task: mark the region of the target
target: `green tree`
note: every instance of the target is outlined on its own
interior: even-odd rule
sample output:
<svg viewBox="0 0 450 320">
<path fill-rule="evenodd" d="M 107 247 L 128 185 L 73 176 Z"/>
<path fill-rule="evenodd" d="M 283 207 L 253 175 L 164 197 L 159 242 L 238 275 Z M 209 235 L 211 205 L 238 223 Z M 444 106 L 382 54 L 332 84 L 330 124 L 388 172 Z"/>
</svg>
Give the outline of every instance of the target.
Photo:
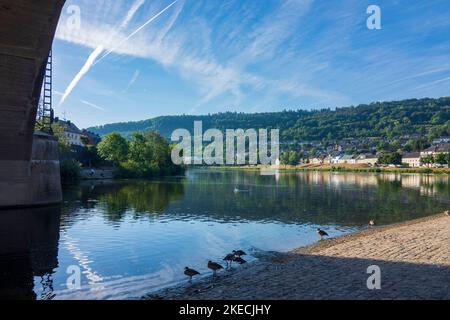
<svg viewBox="0 0 450 320">
<path fill-rule="evenodd" d="M 428 155 L 421 158 L 421 163 L 422 163 L 428 166 L 432 165 L 435 161 L 435 160 L 433 155 Z"/>
<path fill-rule="evenodd" d="M 402 163 L 402 158 L 401 154 L 397 152 L 392 152 L 394 153 L 387 153 L 383 154 L 379 157 L 378 162 L 379 164 L 388 165 L 401 165 Z"/>
<path fill-rule="evenodd" d="M 114 132 L 106 136 L 103 141 L 99 143 L 98 147 L 98 152 L 101 157 L 105 160 L 115 162 L 113 163 L 118 164 L 121 162 L 126 160 L 128 155 L 128 151 L 129 149 L 127 140 L 118 133 Z"/>
<path fill-rule="evenodd" d="M 58 123 L 53 123 L 52 126 L 53 135 L 58 139 L 58 143 L 60 151 L 60 153 L 63 153 L 69 150 L 70 148 L 69 140 L 67 136 L 65 131 L 66 129 L 65 127 Z"/>
<path fill-rule="evenodd" d="M 290 164 L 289 163 L 289 158 L 290 152 L 288 151 L 281 153 L 280 160 L 281 164 L 286 165 Z"/>
<path fill-rule="evenodd" d="M 450 153 L 439 153 L 438 155 L 437 153 L 434 159 L 434 163 L 441 165 L 447 165 L 449 159 Z"/>
<path fill-rule="evenodd" d="M 134 133 L 129 144 L 129 155 L 127 161 L 122 164 L 124 170 L 123 174 L 126 176 L 131 176 L 148 177 L 158 175 L 174 174 L 180 172 L 182 168 L 173 164 L 171 160 L 171 148 L 167 141 L 158 133 L 150 131 L 143 133 Z"/>
<path fill-rule="evenodd" d="M 150 146 L 144 135 L 140 133 L 134 133 L 129 144 L 129 160 L 133 161 L 139 164 L 144 165 L 151 160 L 152 156 L 152 151 Z"/>
<path fill-rule="evenodd" d="M 390 146 L 388 142 L 382 141 L 378 143 L 377 149 L 380 151 L 388 151 L 390 150 Z"/>
<path fill-rule="evenodd" d="M 299 154 L 295 151 L 291 151 L 289 154 L 289 156 L 288 160 L 290 165 L 298 165 L 300 160 Z"/>
</svg>

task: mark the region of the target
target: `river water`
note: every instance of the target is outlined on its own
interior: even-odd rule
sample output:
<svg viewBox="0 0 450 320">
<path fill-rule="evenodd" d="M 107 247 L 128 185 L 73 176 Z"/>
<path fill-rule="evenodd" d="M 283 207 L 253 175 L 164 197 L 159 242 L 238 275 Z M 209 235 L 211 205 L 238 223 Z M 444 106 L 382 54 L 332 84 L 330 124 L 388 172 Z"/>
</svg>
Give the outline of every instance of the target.
<svg viewBox="0 0 450 320">
<path fill-rule="evenodd" d="M 205 264 L 210 260 L 221 262 L 224 255 L 234 249 L 243 249 L 250 254 L 244 258 L 250 261 L 256 260 L 251 253 L 262 251 L 286 251 L 319 241 L 316 230 L 319 226 L 333 237 L 367 228 L 368 220 L 373 219 L 380 225 L 404 221 L 448 210 L 450 202 L 450 177 L 446 175 L 417 175 L 311 172 L 262 175 L 258 172 L 206 170 L 189 170 L 184 177 L 161 178 L 149 181 L 105 181 L 87 182 L 65 187 L 63 204 L 56 207 L 0 211 L 0 297 L 13 297 L 25 299 L 134 299 L 150 292 L 187 281 L 182 271 L 185 266 L 193 267 L 205 275 L 211 275 Z M 79 270 L 81 288 L 72 288 L 74 283 Z"/>
</svg>

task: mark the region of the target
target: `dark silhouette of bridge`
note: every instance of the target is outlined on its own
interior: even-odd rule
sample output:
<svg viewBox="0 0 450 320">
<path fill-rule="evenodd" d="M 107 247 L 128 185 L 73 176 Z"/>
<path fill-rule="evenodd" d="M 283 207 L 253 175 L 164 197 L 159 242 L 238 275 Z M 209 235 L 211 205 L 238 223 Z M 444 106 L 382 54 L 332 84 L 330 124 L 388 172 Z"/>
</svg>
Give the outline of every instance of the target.
<svg viewBox="0 0 450 320">
<path fill-rule="evenodd" d="M 49 204 L 61 201 L 61 192 L 57 141 L 52 137 L 42 133 L 35 134 L 35 121 L 47 59 L 50 50 L 61 11 L 66 0 L 0 0 L 0 159 L 0 207 L 28 206 Z"/>
</svg>

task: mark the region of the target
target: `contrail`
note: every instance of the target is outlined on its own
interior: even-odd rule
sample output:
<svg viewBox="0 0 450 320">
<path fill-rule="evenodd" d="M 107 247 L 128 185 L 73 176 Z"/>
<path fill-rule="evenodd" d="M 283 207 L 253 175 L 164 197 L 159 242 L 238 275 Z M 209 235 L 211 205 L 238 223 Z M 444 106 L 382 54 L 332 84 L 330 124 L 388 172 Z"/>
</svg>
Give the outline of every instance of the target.
<svg viewBox="0 0 450 320">
<path fill-rule="evenodd" d="M 86 62 L 79 72 L 72 81 L 66 89 L 59 103 L 60 107 L 76 86 L 78 83 L 89 70 L 92 66 L 95 61 L 96 58 L 102 53 L 104 48 L 103 46 L 99 46 L 94 50 L 88 58 Z"/>
<path fill-rule="evenodd" d="M 84 65 L 66 89 L 58 105 L 61 106 L 79 82 L 95 63 L 95 61 L 100 54 L 104 51 L 104 45 L 99 45 L 91 54 Z M 112 33 L 108 38 L 107 43 L 112 39 L 113 35 L 122 30 L 126 27 L 140 7 L 145 3 L 145 0 L 136 0 L 128 12 L 125 18 L 121 24 L 116 32 Z"/>
<path fill-rule="evenodd" d="M 98 110 L 105 111 L 105 109 L 104 108 L 97 105 L 93 103 L 89 102 L 85 100 L 81 100 L 82 103 Z"/>
<path fill-rule="evenodd" d="M 147 22 L 137 29 L 115 47 L 112 49 L 108 51 L 98 60 L 93 64 L 95 65 L 97 64 L 113 52 L 119 48 L 132 37 L 139 32 L 149 24 L 159 17 L 161 15 L 179 1 L 180 0 L 176 0 L 173 2 L 157 14 L 147 21 Z"/>
<path fill-rule="evenodd" d="M 126 93 L 131 87 L 138 79 L 140 75 L 140 70 L 136 70 L 131 79 L 126 87 L 122 92 L 122 93 Z"/>
<path fill-rule="evenodd" d="M 137 0 L 130 9 L 127 14 L 125 18 L 121 24 L 119 28 L 119 30 L 121 30 L 128 26 L 129 23 L 132 19 L 141 6 L 145 3 L 146 0 Z"/>
</svg>

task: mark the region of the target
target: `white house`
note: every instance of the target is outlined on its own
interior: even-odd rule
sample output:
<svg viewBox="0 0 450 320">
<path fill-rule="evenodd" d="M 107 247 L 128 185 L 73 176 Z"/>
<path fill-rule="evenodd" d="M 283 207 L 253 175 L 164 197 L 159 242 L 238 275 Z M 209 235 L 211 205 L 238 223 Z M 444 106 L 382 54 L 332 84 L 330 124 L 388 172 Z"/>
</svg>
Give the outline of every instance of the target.
<svg viewBox="0 0 450 320">
<path fill-rule="evenodd" d="M 356 164 L 356 158 L 352 155 L 344 155 L 339 159 L 338 163 L 341 164 Z"/>
<path fill-rule="evenodd" d="M 83 142 L 82 142 L 81 138 L 83 135 L 82 131 L 73 123 L 70 121 L 66 121 L 60 120 L 57 118 L 55 118 L 55 123 L 61 126 L 65 131 L 65 135 L 67 139 L 68 144 L 72 145 L 73 146 L 84 146 Z"/>
<path fill-rule="evenodd" d="M 415 152 L 411 153 L 406 153 L 402 155 L 402 163 L 407 164 L 409 167 L 414 168 L 421 167 L 421 156 L 420 152 Z"/>
<path fill-rule="evenodd" d="M 362 154 L 364 155 L 360 155 L 356 160 L 356 163 L 359 164 L 364 165 L 375 166 L 378 161 L 378 156 L 370 154 Z"/>
</svg>

